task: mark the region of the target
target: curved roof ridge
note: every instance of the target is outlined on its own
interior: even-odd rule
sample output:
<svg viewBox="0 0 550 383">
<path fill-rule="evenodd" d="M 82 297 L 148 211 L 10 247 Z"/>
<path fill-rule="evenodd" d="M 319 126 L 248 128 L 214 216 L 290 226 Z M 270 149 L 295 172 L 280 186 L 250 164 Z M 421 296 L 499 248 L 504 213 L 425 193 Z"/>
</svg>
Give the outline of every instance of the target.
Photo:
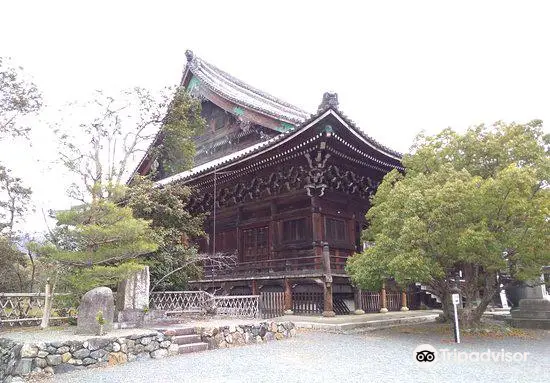
<svg viewBox="0 0 550 383">
<path fill-rule="evenodd" d="M 310 114 L 302 109 L 285 101 L 279 99 L 248 84 L 200 58 L 194 55 L 190 50 L 186 52 L 188 61 L 187 66 L 191 73 L 205 82 L 208 87 L 215 91 L 220 93 L 238 103 L 241 103 L 254 109 L 258 109 L 272 115 L 295 122 L 301 122 L 308 118 Z"/>
</svg>

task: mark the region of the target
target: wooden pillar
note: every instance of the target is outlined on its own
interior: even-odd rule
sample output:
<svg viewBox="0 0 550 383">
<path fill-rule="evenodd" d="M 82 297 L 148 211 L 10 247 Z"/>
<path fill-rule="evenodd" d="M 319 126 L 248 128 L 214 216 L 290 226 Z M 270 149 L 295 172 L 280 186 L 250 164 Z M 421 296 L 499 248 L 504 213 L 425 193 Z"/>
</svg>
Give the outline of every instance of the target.
<svg viewBox="0 0 550 383">
<path fill-rule="evenodd" d="M 380 312 L 383 313 L 387 313 L 388 311 L 387 306 L 386 287 L 385 283 L 384 281 L 382 286 L 381 293 L 381 307 Z"/>
<path fill-rule="evenodd" d="M 354 314 L 359 315 L 365 314 L 365 312 L 362 308 L 361 291 L 359 288 L 354 288 L 354 299 L 355 309 Z"/>
<path fill-rule="evenodd" d="M 403 311 L 409 311 L 409 309 L 407 305 L 407 298 L 406 289 L 404 289 L 401 293 L 401 300 L 402 306 L 400 310 Z"/>
<path fill-rule="evenodd" d="M 289 280 L 288 279 L 284 279 L 284 314 L 287 315 L 292 315 L 293 313 L 293 309 L 292 311 L 293 306 L 292 295 L 292 287 Z"/>
<path fill-rule="evenodd" d="M 259 295 L 258 286 L 257 287 L 257 282 L 256 280 L 252 280 L 251 285 L 252 295 Z"/>
</svg>

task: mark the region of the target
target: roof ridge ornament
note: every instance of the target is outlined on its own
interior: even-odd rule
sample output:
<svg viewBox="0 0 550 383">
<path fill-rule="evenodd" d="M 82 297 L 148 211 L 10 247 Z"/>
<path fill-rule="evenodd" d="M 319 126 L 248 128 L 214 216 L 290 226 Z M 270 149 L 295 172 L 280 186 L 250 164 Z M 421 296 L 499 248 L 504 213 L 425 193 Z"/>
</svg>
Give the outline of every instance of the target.
<svg viewBox="0 0 550 383">
<path fill-rule="evenodd" d="M 325 92 L 323 95 L 322 101 L 318 108 L 318 112 L 321 112 L 326 110 L 330 108 L 337 109 L 339 104 L 338 99 L 338 94 L 335 92 Z"/>
<path fill-rule="evenodd" d="M 193 61 L 195 56 L 194 55 L 193 51 L 191 50 L 186 50 L 185 53 L 188 63 L 189 62 Z"/>
</svg>

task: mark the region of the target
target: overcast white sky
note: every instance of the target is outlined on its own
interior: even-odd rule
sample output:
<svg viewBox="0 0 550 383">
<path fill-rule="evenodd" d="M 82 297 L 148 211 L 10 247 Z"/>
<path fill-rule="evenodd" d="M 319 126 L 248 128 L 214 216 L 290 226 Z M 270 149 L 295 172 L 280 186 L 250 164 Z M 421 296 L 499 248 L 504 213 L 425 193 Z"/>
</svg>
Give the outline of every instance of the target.
<svg viewBox="0 0 550 383">
<path fill-rule="evenodd" d="M 69 101 L 89 97 L 94 89 L 114 90 L 136 86 L 158 88 L 179 82 L 185 61 L 185 49 L 191 49 L 199 56 L 248 83 L 314 113 L 324 91 L 337 91 L 341 110 L 371 136 L 393 149 L 407 151 L 415 135 L 422 130 L 433 133 L 449 126 L 459 130 L 481 122 L 491 123 L 497 120 L 525 122 L 537 118 L 550 122 L 550 3 L 543 1 L 274 1 L 269 3 L 261 1 L 51 1 L 3 1 L 1 5 L 0 56 L 10 56 L 32 76 L 52 110 Z M 65 207 L 70 203 L 64 195 L 67 179 L 52 161 L 55 157 L 55 146 L 45 124 L 48 117 L 47 112 L 35 128 L 32 149 L 21 143 L 0 142 L 0 159 L 6 163 L 34 189 L 37 209 Z M 29 230 L 43 230 L 43 222 L 35 216 L 28 221 Z"/>
</svg>

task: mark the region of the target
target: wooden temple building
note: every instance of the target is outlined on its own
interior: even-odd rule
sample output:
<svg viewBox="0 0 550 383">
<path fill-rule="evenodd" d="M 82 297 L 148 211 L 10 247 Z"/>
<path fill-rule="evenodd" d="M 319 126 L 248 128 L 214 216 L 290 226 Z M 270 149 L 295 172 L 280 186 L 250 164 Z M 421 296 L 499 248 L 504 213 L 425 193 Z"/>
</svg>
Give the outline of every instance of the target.
<svg viewBox="0 0 550 383">
<path fill-rule="evenodd" d="M 187 51 L 187 65 L 180 84 L 202 101 L 202 115 L 208 122 L 207 132 L 196 138 L 197 152 L 193 169 L 156 181 L 160 185 L 179 182 L 195 187 L 197 191 L 192 207 L 195 211 L 210 212 L 205 228 L 209 238 L 201 244 L 201 251 L 210 253 L 223 252 L 238 254 L 237 268 L 216 270 L 205 265 L 204 277 L 191 283 L 194 287 L 205 289 L 224 289 L 225 293 L 237 295 L 284 291 L 285 309 L 291 310 L 301 303 L 328 316 L 362 309 L 361 295 L 351 284 L 345 269 L 346 258 L 363 249 L 360 232 L 366 227 L 365 214 L 369 208 L 369 198 L 375 191 L 385 174 L 394 169 L 402 170 L 401 154 L 382 145 L 364 133 L 340 111 L 336 94 L 325 93 L 317 111 L 313 115 L 248 85 Z M 155 160 L 146 155 L 136 170 L 138 174 L 147 174 Z"/>
</svg>

